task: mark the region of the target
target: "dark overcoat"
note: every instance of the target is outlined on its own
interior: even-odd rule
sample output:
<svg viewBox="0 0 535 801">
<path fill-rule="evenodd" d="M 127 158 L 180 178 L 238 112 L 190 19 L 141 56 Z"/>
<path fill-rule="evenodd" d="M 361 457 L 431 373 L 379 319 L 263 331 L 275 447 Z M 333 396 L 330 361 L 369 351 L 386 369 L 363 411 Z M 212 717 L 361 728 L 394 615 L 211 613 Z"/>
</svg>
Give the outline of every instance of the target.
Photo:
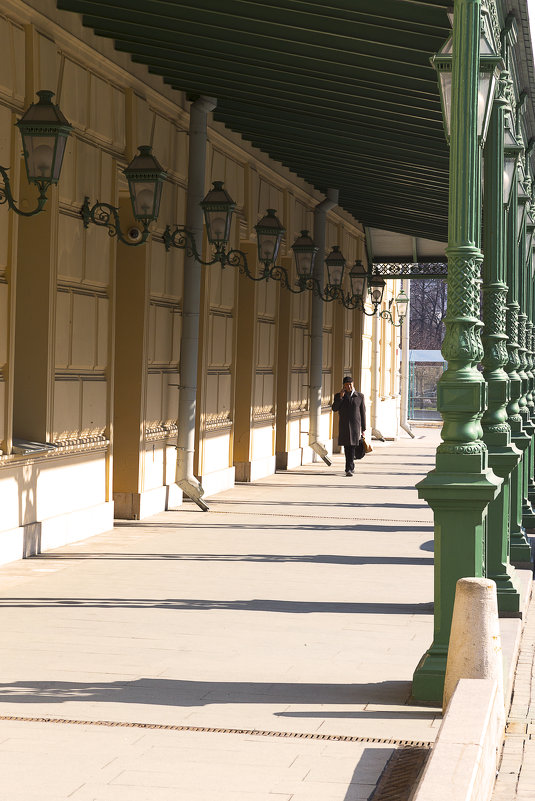
<svg viewBox="0 0 535 801">
<path fill-rule="evenodd" d="M 339 446 L 357 445 L 360 440 L 362 432 L 366 430 L 366 412 L 364 398 L 362 393 L 357 392 L 352 395 L 345 393 L 342 399 L 339 393 L 335 394 L 332 410 L 339 413 L 339 427 L 338 442 Z"/>
</svg>

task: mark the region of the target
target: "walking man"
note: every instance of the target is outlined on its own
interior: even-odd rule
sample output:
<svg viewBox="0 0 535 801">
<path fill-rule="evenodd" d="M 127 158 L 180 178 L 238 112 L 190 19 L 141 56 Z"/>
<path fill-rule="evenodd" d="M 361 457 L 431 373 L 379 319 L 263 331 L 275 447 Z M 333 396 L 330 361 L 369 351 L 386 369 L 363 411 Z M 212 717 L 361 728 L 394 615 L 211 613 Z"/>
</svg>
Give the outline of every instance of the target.
<svg viewBox="0 0 535 801">
<path fill-rule="evenodd" d="M 346 476 L 353 476 L 355 467 L 354 463 L 355 457 L 355 450 L 359 443 L 362 434 L 366 428 L 366 412 L 363 394 L 355 390 L 352 377 L 346 376 L 343 380 L 343 389 L 335 395 L 332 410 L 339 413 L 339 427 L 338 444 L 344 447 L 346 465 L 345 466 Z"/>
</svg>

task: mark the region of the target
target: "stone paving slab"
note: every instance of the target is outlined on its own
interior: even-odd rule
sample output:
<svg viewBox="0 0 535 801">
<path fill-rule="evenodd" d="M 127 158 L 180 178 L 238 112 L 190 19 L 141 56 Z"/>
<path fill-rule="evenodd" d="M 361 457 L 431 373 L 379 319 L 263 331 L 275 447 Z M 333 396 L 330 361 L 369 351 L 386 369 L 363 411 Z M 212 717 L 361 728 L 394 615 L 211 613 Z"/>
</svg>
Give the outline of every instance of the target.
<svg viewBox="0 0 535 801">
<path fill-rule="evenodd" d="M 440 710 L 409 705 L 412 671 L 432 639 L 433 558 L 431 510 L 418 498 L 413 484 L 432 467 L 439 432 L 427 428 L 424 438 L 377 445 L 351 479 L 344 476 L 342 456 L 335 455 L 332 469 L 318 463 L 237 487 L 209 499 L 210 513 L 202 513 L 190 504 L 140 522 L 119 521 L 112 531 L 0 569 L 0 767 L 6 800 L 100 801 L 226 800 L 265 801 L 360 801 L 369 797 L 386 763 L 401 741 L 432 742 L 438 730 Z M 267 731 L 269 736 L 223 733 L 223 729 Z M 174 726 L 175 730 L 136 728 L 135 724 Z M 83 723 L 46 723 L 35 719 L 46 717 Z M 323 739 L 329 736 L 353 738 L 350 742 Z M 104 720 L 121 726 L 96 726 Z"/>
<path fill-rule="evenodd" d="M 531 599 L 521 641 L 513 688 L 512 699 L 507 722 L 505 741 L 492 801 L 532 801 L 535 797 L 535 710 L 532 705 L 535 688 L 535 592 Z"/>
</svg>

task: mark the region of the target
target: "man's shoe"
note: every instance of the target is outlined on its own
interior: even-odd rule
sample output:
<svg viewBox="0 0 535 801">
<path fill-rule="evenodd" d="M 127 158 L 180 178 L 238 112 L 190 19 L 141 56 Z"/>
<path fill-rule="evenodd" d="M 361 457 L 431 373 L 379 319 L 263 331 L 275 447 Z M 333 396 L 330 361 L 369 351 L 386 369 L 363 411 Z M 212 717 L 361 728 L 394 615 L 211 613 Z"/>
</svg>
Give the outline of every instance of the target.
<svg viewBox="0 0 535 801">
<path fill-rule="evenodd" d="M 350 477 L 354 475 L 355 474 L 351 471 L 346 471 L 346 476 Z"/>
</svg>

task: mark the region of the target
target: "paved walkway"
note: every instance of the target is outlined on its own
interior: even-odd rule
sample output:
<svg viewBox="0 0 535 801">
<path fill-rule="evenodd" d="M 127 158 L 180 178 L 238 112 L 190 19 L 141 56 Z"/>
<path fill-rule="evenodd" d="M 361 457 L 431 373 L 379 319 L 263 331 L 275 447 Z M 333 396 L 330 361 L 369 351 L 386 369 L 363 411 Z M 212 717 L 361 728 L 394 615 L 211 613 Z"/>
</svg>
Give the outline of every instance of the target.
<svg viewBox="0 0 535 801">
<path fill-rule="evenodd" d="M 332 469 L 318 463 L 232 489 L 210 500 L 211 512 L 203 513 L 191 504 L 141 522 L 119 521 L 111 532 L 0 569 L 0 797 L 9 801 L 231 801 L 356 801 L 369 798 L 389 757 L 402 741 L 433 741 L 440 722 L 439 710 L 408 705 L 413 669 L 432 639 L 432 515 L 413 487 L 432 465 L 439 432 L 422 428 L 417 439 L 377 445 L 350 479 L 343 474 L 343 457 L 336 455 Z"/>
<path fill-rule="evenodd" d="M 533 593 L 523 633 L 514 684 L 513 696 L 507 724 L 505 741 L 498 775 L 492 801 L 533 801 L 535 797 L 535 593 Z"/>
</svg>

